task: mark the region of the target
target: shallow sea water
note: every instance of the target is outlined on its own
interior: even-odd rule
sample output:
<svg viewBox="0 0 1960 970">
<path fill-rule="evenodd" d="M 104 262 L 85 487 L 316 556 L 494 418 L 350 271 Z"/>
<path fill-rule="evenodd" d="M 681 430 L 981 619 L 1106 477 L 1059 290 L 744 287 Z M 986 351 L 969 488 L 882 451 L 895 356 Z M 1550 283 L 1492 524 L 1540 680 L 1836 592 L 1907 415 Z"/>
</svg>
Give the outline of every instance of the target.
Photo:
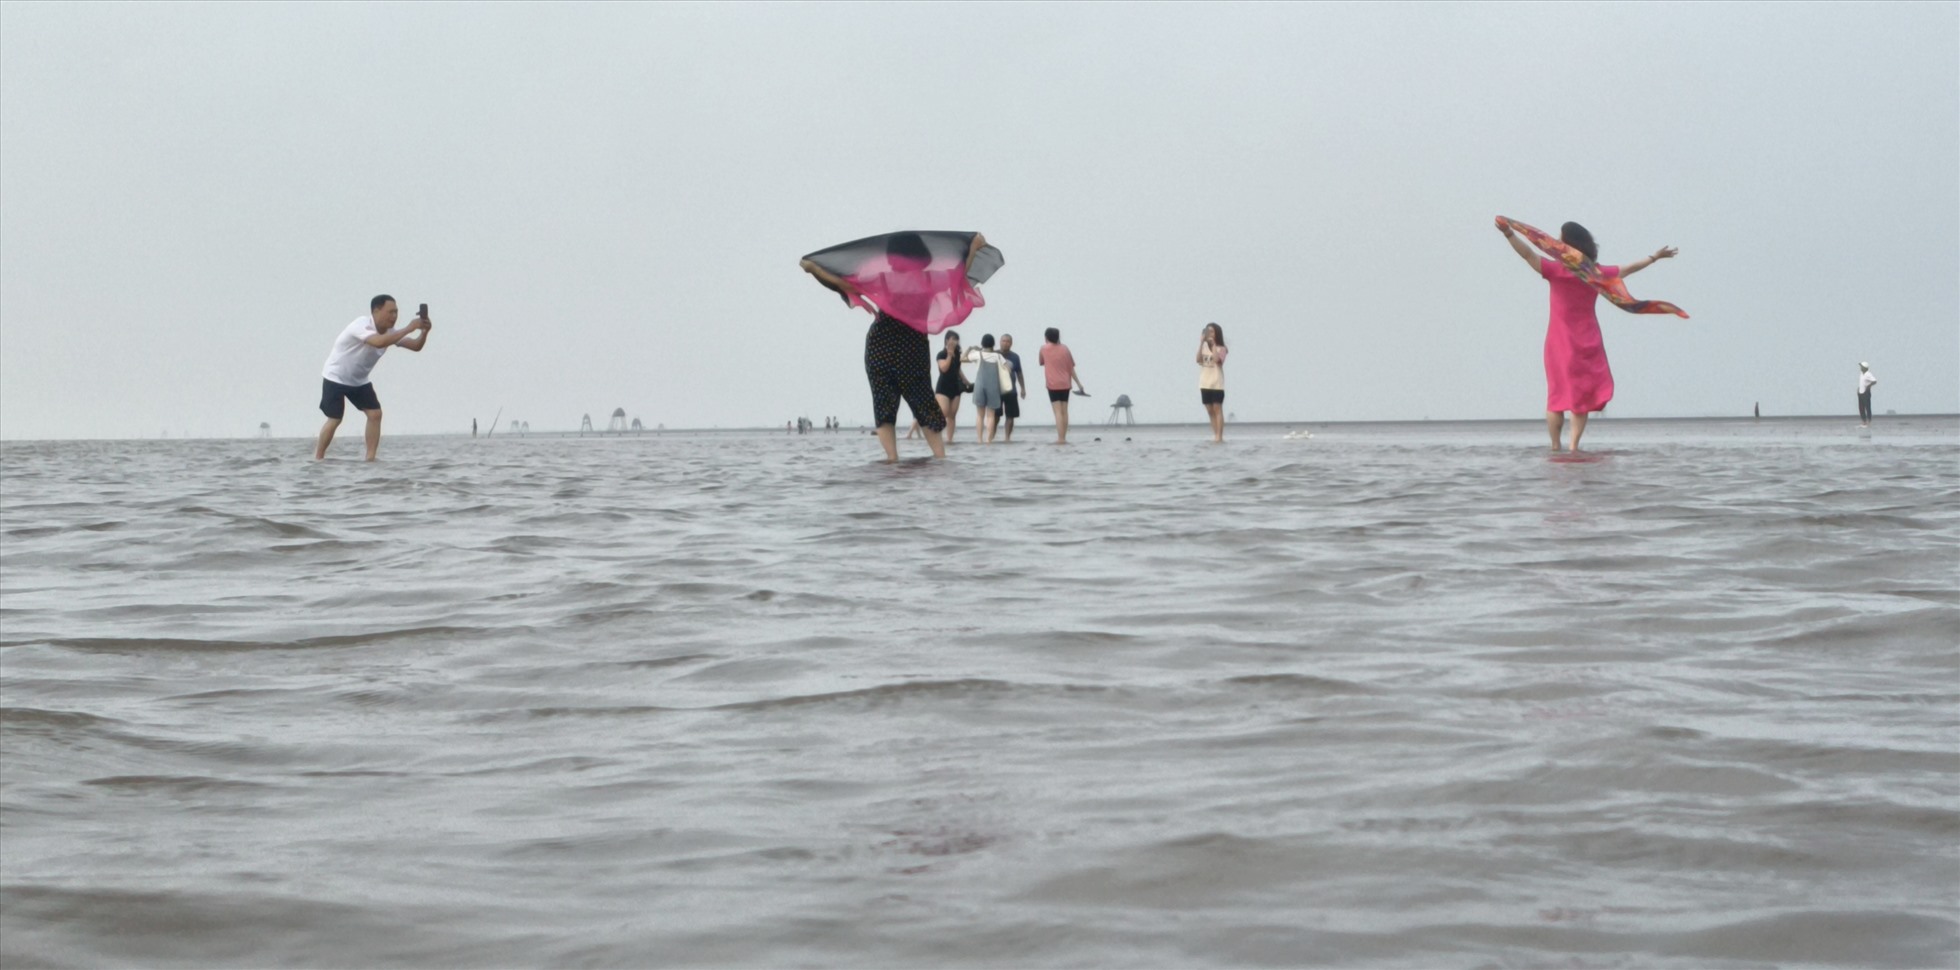
<svg viewBox="0 0 1960 970">
<path fill-rule="evenodd" d="M 1867 435 L 1848 420 L 1596 422 L 1579 459 L 1548 456 L 1537 423 L 1315 426 L 1310 441 L 1247 425 L 1217 448 L 1198 429 L 1078 427 L 1067 449 L 1030 426 L 1019 443 L 886 467 L 861 433 L 387 439 L 379 465 L 357 463 L 354 437 L 317 465 L 301 441 L 4 443 L 0 491 L 0 962 L 8 966 L 1124 966 L 1587 967 L 1954 966 L 1960 946 L 1960 418 L 1885 418 Z"/>
</svg>

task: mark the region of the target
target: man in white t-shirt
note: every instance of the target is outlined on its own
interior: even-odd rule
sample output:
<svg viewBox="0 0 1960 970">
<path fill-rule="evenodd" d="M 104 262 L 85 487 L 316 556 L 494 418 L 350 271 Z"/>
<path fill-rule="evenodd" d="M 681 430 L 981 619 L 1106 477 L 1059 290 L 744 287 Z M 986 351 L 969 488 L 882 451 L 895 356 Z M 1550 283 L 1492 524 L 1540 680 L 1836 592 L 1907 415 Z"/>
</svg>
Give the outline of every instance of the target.
<svg viewBox="0 0 1960 970">
<path fill-rule="evenodd" d="M 1877 378 L 1870 372 L 1868 362 L 1861 362 L 1857 396 L 1859 412 L 1862 426 L 1870 426 L 1872 420 L 1871 389 L 1877 382 Z"/>
<path fill-rule="evenodd" d="M 394 299 L 386 294 L 373 297 L 370 314 L 352 321 L 336 339 L 324 366 L 320 409 L 328 417 L 318 436 L 315 457 L 322 460 L 343 418 L 345 403 L 350 401 L 367 416 L 365 440 L 367 462 L 376 460 L 380 435 L 382 410 L 369 376 L 383 354 L 392 345 L 416 352 L 423 350 L 431 325 L 425 310 L 404 329 L 394 330 L 399 311 Z"/>
</svg>

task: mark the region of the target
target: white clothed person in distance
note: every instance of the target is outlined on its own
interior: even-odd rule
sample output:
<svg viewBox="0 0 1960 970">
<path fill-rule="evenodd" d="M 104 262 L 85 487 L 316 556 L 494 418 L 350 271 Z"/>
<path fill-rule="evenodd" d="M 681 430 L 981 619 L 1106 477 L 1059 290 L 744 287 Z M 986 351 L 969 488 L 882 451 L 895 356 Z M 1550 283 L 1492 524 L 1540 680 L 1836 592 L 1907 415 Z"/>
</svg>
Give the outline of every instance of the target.
<svg viewBox="0 0 1960 970">
<path fill-rule="evenodd" d="M 1872 422 L 1871 389 L 1878 381 L 1874 374 L 1870 371 L 1868 362 L 1860 362 L 1859 367 L 1860 371 L 1858 383 L 1857 400 L 1861 426 L 1869 427 Z"/>
</svg>

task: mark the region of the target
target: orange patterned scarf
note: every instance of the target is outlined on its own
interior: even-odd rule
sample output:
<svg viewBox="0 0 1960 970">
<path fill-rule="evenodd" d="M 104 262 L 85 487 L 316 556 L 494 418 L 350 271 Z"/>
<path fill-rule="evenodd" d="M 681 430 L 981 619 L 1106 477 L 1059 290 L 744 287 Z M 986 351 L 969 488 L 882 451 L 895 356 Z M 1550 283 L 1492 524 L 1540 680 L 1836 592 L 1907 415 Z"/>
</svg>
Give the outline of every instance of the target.
<svg viewBox="0 0 1960 970">
<path fill-rule="evenodd" d="M 1521 233 L 1541 252 L 1565 266 L 1577 277 L 1624 311 L 1639 314 L 1653 314 L 1670 313 L 1686 319 L 1689 315 L 1677 306 L 1666 301 L 1633 299 L 1621 278 L 1605 276 L 1590 258 L 1561 240 L 1524 223 L 1498 216 L 1495 223 L 1501 228 L 1509 228 Z"/>
</svg>

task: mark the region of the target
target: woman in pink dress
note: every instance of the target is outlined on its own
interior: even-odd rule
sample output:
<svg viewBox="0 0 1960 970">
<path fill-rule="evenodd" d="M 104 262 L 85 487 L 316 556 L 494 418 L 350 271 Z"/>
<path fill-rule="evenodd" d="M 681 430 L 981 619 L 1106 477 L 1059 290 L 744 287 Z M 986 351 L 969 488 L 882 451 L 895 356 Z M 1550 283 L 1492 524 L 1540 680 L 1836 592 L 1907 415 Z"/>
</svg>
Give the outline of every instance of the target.
<svg viewBox="0 0 1960 970">
<path fill-rule="evenodd" d="M 1613 396 L 1614 386 L 1594 305 L 1600 294 L 1561 263 L 1537 254 L 1505 224 L 1498 228 L 1522 258 L 1550 284 L 1550 318 L 1544 348 L 1544 362 L 1548 387 L 1546 419 L 1553 452 L 1558 450 L 1567 412 L 1573 416 L 1569 450 L 1577 451 L 1590 414 L 1604 409 Z M 1575 222 L 1563 223 L 1559 238 L 1597 265 L 1598 249 L 1589 231 Z M 1608 278 L 1630 275 L 1678 253 L 1673 247 L 1664 247 L 1653 254 L 1625 266 L 1599 266 L 1600 273 Z"/>
</svg>

